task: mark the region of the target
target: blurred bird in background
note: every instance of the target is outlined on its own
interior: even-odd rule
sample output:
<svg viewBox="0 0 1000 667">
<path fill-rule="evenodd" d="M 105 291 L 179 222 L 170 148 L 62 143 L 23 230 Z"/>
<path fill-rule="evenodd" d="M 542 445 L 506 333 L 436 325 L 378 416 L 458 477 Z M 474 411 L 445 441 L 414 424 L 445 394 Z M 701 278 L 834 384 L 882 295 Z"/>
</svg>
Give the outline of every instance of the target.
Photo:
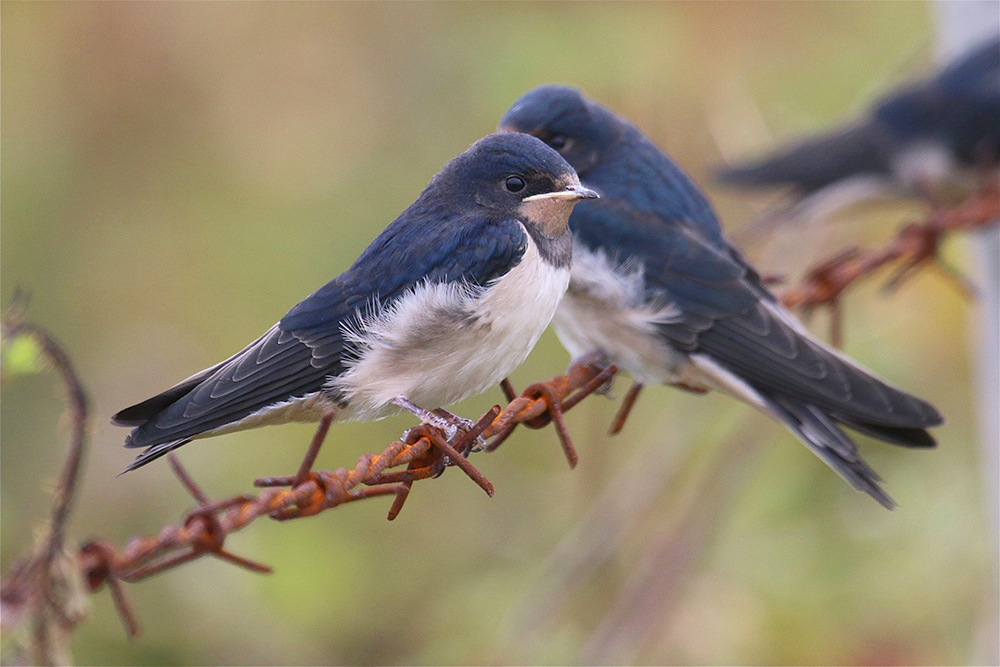
<svg viewBox="0 0 1000 667">
<path fill-rule="evenodd" d="M 891 510 L 895 504 L 881 488 L 879 476 L 862 460 L 855 445 L 839 427 L 845 425 L 886 442 L 911 447 L 933 447 L 935 442 L 925 429 L 943 422 L 935 407 L 892 386 L 811 335 L 774 297 L 740 252 L 728 243 L 710 203 L 682 170 L 627 121 L 571 88 L 545 85 L 522 96 L 500 121 L 500 130 L 531 133 L 553 147 L 575 167 L 584 184 L 600 193 L 600 201 L 580 203 L 569 219 L 575 246 L 570 287 L 552 322 L 558 337 L 574 358 L 598 349 L 636 378 L 631 399 L 642 385 L 664 383 L 701 393 L 717 389 L 744 401 L 774 417 L 847 481 Z"/>
<path fill-rule="evenodd" d="M 294 307 L 261 337 L 229 359 L 196 374 L 160 394 L 115 414 L 113 424 L 136 427 L 126 439 L 125 447 L 145 449 L 126 470 L 136 469 L 193 439 L 275 423 L 297 421 L 377 419 L 402 409 L 454 433 L 460 418 L 427 411 L 481 392 L 501 381 L 524 360 L 548 324 L 569 282 L 572 241 L 566 224 L 576 201 L 598 196 L 582 186 L 572 167 L 545 143 L 525 135 L 489 135 L 447 164 L 431 181 L 419 198 L 382 232 L 349 269 Z"/>
<path fill-rule="evenodd" d="M 969 194 L 985 176 L 995 178 L 1000 161 L 1000 39 L 989 39 L 958 57 L 934 75 L 902 87 L 877 100 L 861 118 L 824 133 L 802 139 L 757 159 L 728 166 L 718 171 L 718 180 L 724 184 L 748 188 L 790 186 L 795 200 L 805 206 L 821 199 L 836 208 L 877 193 L 908 197 L 919 196 L 938 202 Z"/>
</svg>

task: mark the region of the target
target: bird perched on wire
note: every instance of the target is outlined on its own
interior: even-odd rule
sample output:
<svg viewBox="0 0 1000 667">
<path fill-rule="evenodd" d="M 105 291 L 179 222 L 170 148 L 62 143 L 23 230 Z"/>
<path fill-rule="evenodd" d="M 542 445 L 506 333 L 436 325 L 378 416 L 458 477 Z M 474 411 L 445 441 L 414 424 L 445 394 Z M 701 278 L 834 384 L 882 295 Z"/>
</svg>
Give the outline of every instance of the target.
<svg viewBox="0 0 1000 667">
<path fill-rule="evenodd" d="M 876 101 L 862 118 L 823 134 L 804 138 L 761 158 L 722 168 L 717 177 L 723 183 L 742 187 L 791 186 L 798 200 L 823 192 L 835 198 L 830 186 L 837 186 L 837 192 L 865 194 L 886 191 L 905 196 L 947 196 L 950 190 L 968 191 L 980 175 L 1000 167 L 1000 39 L 991 39 L 969 50 L 934 75 L 898 89 Z"/>
<path fill-rule="evenodd" d="M 541 141 L 524 135 L 500 134 L 487 136 L 447 164 L 410 207 L 391 223 L 346 271 L 295 306 L 266 333 L 234 356 L 194 375 L 162 393 L 113 415 L 112 424 L 134 427 L 124 446 L 144 449 L 126 470 L 133 470 L 196 438 L 276 423 L 319 420 L 330 412 L 336 420 L 372 420 L 403 409 L 454 432 L 457 416 L 450 419 L 428 411 L 481 392 L 500 381 L 524 360 L 551 319 L 569 283 L 572 243 L 566 224 L 576 201 L 598 196 L 582 186 L 572 166 Z"/>
<path fill-rule="evenodd" d="M 888 442 L 911 447 L 933 447 L 935 442 L 925 429 L 943 421 L 934 407 L 884 382 L 814 337 L 773 297 L 741 253 L 727 242 L 710 204 L 683 171 L 627 121 L 568 87 L 543 85 L 520 98 L 501 119 L 500 130 L 530 133 L 556 149 L 575 167 L 584 184 L 600 193 L 600 201 L 580 203 L 569 220 L 574 239 L 574 259 L 570 287 L 552 322 L 559 339 L 574 358 L 599 349 L 636 379 L 635 393 L 642 385 L 665 383 L 700 392 L 717 389 L 744 401 L 774 417 L 847 481 L 890 509 L 895 504 L 879 486 L 880 478 L 862 459 L 840 424 Z"/>
</svg>

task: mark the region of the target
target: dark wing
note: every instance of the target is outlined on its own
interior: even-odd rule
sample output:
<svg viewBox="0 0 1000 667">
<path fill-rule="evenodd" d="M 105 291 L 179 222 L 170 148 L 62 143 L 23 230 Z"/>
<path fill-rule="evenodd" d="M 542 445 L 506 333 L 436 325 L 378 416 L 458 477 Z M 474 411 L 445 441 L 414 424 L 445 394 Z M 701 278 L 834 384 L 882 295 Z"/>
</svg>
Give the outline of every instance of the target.
<svg viewBox="0 0 1000 667">
<path fill-rule="evenodd" d="M 761 286 L 731 248 L 724 250 L 704 240 L 699 227 L 667 220 L 634 210 L 628 203 L 604 199 L 578 206 L 570 222 L 581 241 L 593 248 L 601 248 L 623 260 L 632 256 L 643 263 L 649 297 L 675 304 L 684 315 L 679 322 L 660 325 L 661 331 L 674 347 L 688 353 L 705 353 L 759 390 L 791 397 L 823 409 L 838 420 L 847 423 L 898 428 L 922 428 L 940 423 L 940 415 L 928 404 L 882 382 L 857 365 L 790 323 L 791 316 L 772 300 L 761 298 Z"/>
<path fill-rule="evenodd" d="M 407 215 L 408 211 L 389 226 L 362 254 L 347 272 L 292 308 L 281 321 L 282 328 L 305 331 L 325 328 L 328 321 L 339 314 L 338 302 L 342 299 L 340 281 L 348 282 L 357 288 L 351 302 L 351 310 L 364 307 L 364 303 L 374 298 L 384 305 L 423 281 L 434 283 L 464 281 L 478 285 L 485 285 L 517 265 L 527 246 L 527 235 L 523 226 L 517 221 L 468 216 L 457 218 L 435 219 L 434 215 Z"/>
<path fill-rule="evenodd" d="M 974 47 L 943 69 L 934 83 L 949 95 L 958 95 L 965 99 L 993 99 L 1000 95 L 1000 39 L 994 38 Z"/>
<path fill-rule="evenodd" d="M 862 174 L 888 175 L 891 169 L 885 133 L 878 124 L 867 121 L 810 137 L 806 137 L 761 158 L 728 166 L 717 171 L 716 179 L 723 184 L 748 187 L 788 185 L 794 187 L 799 195 L 805 196 L 843 179 Z"/>
<path fill-rule="evenodd" d="M 578 203 L 570 219 L 570 225 L 577 240 L 593 250 L 602 250 L 620 263 L 634 258 L 643 263 L 650 288 L 650 298 L 667 294 L 670 300 L 692 305 L 691 317 L 719 318 L 751 309 L 760 299 L 740 280 L 748 274 L 748 270 L 733 258 L 736 253 L 728 244 L 718 245 L 707 242 L 699 226 L 687 224 L 680 218 L 667 217 L 638 209 L 621 198 L 601 197 L 603 199 Z M 692 321 L 692 341 L 696 327 Z"/>
<path fill-rule="evenodd" d="M 240 420 L 263 408 L 319 390 L 328 376 L 339 371 L 339 355 L 319 358 L 291 332 L 283 330 L 276 324 L 262 337 L 230 359 L 155 397 L 115 415 L 114 423 L 135 423 L 146 416 L 145 420 L 126 438 L 126 447 L 151 448 L 166 444 L 173 445 L 167 449 L 156 450 L 158 456 L 200 434 Z M 156 410 L 147 416 L 143 409 Z"/>
<path fill-rule="evenodd" d="M 879 476 L 862 460 L 853 442 L 837 427 L 837 421 L 893 443 L 921 447 L 934 446 L 934 440 L 923 428 L 941 423 L 941 417 L 932 406 L 886 384 L 800 329 L 764 287 L 736 250 L 706 241 L 699 225 L 664 219 L 636 210 L 627 203 L 605 199 L 578 205 L 570 221 L 579 240 L 594 250 L 600 249 L 621 261 L 638 260 L 643 264 L 648 300 L 676 305 L 681 314 L 678 320 L 657 326 L 669 345 L 691 355 L 702 355 L 748 386 L 755 399 L 844 479 L 891 510 L 894 503 L 879 486 Z"/>
<path fill-rule="evenodd" d="M 984 158 L 996 162 L 1000 157 L 1000 41 L 993 39 L 973 49 L 942 70 L 937 76 L 919 81 L 891 92 L 872 105 L 869 118 L 861 122 L 801 140 L 762 158 L 729 166 L 718 171 L 716 177 L 722 183 L 740 186 L 792 185 L 804 196 L 842 179 L 859 174 L 888 175 L 891 169 L 891 153 L 896 143 L 939 138 L 946 140 L 962 162 L 974 165 L 980 164 Z"/>
<path fill-rule="evenodd" d="M 630 124 L 622 119 L 624 138 L 613 154 L 588 173 L 587 182 L 601 192 L 606 201 L 595 202 L 595 207 L 577 206 L 580 217 L 607 212 L 603 219 L 592 224 L 583 223 L 577 226 L 594 229 L 599 234 L 614 232 L 618 238 L 635 236 L 634 246 L 644 245 L 648 234 L 659 236 L 657 229 L 668 225 L 696 226 L 701 240 L 728 255 L 743 268 L 746 280 L 753 285 L 761 298 L 773 300 L 773 296 L 763 285 L 759 275 L 740 252 L 728 243 L 719 220 L 708 199 L 684 170 Z M 628 202 L 627 210 L 613 211 L 618 202 Z M 602 241 L 596 235 L 590 241 L 596 244 Z M 631 230 L 632 224 L 639 224 L 639 229 Z"/>
<path fill-rule="evenodd" d="M 608 199 L 626 201 L 635 209 L 644 213 L 694 223 L 701 229 L 706 239 L 720 245 L 725 245 L 721 225 L 708 199 L 684 170 L 633 126 L 622 118 L 618 120 L 623 125 L 622 139 L 603 160 L 588 173 L 584 181 Z"/>
<path fill-rule="evenodd" d="M 198 435 L 237 422 L 258 411 L 321 390 L 330 377 L 341 374 L 346 353 L 343 326 L 371 308 L 385 305 L 423 282 L 465 281 L 484 285 L 516 265 L 526 249 L 527 235 L 519 222 L 474 218 L 435 220 L 403 215 L 381 234 L 350 269 L 298 304 L 260 339 L 226 361 L 196 375 L 160 395 L 116 414 L 113 423 L 139 426 L 126 438 L 126 446 L 148 448 L 128 469 L 145 464 Z"/>
<path fill-rule="evenodd" d="M 976 167 L 987 167 L 1000 163 L 1000 40 L 992 39 L 968 52 L 946 68 L 928 87 L 936 92 L 942 111 L 938 116 L 932 131 L 948 142 L 960 162 Z"/>
</svg>

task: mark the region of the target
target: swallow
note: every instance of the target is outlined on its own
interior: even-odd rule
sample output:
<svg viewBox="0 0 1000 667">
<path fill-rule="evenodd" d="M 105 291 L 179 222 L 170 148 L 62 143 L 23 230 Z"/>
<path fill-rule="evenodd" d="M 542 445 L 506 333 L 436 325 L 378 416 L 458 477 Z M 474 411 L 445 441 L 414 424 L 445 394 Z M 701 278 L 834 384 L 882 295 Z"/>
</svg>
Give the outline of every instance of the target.
<svg viewBox="0 0 1000 667">
<path fill-rule="evenodd" d="M 773 297 L 740 251 L 728 243 L 712 207 L 688 176 L 633 125 L 570 87 L 542 86 L 522 96 L 501 119 L 500 130 L 529 133 L 545 141 L 575 167 L 584 185 L 600 193 L 600 200 L 578 204 L 568 221 L 574 238 L 574 258 L 569 289 L 552 322 L 559 339 L 574 359 L 595 351 L 631 374 L 638 385 L 669 384 L 700 393 L 715 389 L 747 402 L 778 421 L 848 482 L 890 509 L 895 504 L 880 486 L 881 479 L 861 458 L 855 444 L 842 430 L 842 425 L 893 444 L 926 449 L 936 444 L 925 428 L 943 423 L 935 407 L 892 386 L 815 337 Z"/>
<path fill-rule="evenodd" d="M 351 267 L 292 308 L 278 323 L 234 356 L 194 375 L 159 394 L 113 415 L 112 424 L 133 427 L 124 446 L 143 450 L 125 472 L 144 465 L 194 439 L 266 425 L 298 421 L 317 421 L 331 413 L 334 421 L 378 419 L 404 409 L 433 424 L 438 416 L 426 410 L 452 404 L 498 383 L 525 359 L 552 317 L 569 283 L 572 241 L 567 222 L 575 202 L 598 195 L 582 186 L 572 166 L 544 143 L 527 135 L 493 134 L 477 142 L 442 168 L 411 206 L 383 230 Z"/>
<path fill-rule="evenodd" d="M 992 39 L 974 47 L 932 75 L 895 90 L 875 102 L 861 118 L 830 131 L 801 139 L 760 158 L 723 168 L 716 176 L 724 184 L 747 187 L 790 186 L 797 201 L 838 185 L 843 192 L 887 192 L 909 196 L 934 196 L 969 184 L 977 174 L 988 173 L 1000 166 L 1000 39 Z"/>
</svg>

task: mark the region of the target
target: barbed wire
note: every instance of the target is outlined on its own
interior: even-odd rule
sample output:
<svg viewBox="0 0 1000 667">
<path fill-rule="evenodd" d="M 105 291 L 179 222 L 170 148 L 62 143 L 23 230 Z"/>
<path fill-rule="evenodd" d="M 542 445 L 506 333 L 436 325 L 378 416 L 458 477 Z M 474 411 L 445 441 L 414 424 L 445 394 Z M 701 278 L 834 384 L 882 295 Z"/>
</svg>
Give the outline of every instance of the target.
<svg viewBox="0 0 1000 667">
<path fill-rule="evenodd" d="M 1000 218 L 1000 178 L 991 175 L 983 178 L 982 186 L 976 193 L 956 206 L 950 207 L 933 206 L 925 221 L 908 223 L 901 228 L 891 242 L 881 249 L 863 249 L 853 245 L 810 269 L 799 284 L 784 291 L 780 298 L 787 307 L 800 310 L 807 316 L 820 306 L 827 306 L 830 310 L 831 341 L 836 346 L 841 346 L 843 338 L 843 316 L 840 299 L 845 290 L 858 280 L 885 267 L 896 266 L 895 272 L 885 285 L 886 290 L 894 290 L 923 266 L 934 266 L 954 283 L 962 294 L 970 298 L 975 296 L 975 289 L 961 273 L 944 263 L 939 254 L 941 243 L 949 232 L 981 229 L 995 225 Z"/>
<path fill-rule="evenodd" d="M 399 515 L 415 481 L 438 477 L 449 467 L 458 467 L 491 497 L 495 491 L 492 484 L 466 458 L 473 452 L 496 450 L 519 424 L 540 429 L 553 422 L 570 467 L 576 465 L 577 455 L 562 415 L 590 394 L 609 385 L 617 370 L 596 354 L 576 361 L 565 375 L 531 385 L 518 397 L 507 379 L 502 386 L 509 404 L 503 409 L 496 405 L 471 426 L 460 426 L 450 440 L 441 428 L 425 423 L 408 430 L 402 438 L 389 444 L 381 453 L 361 455 L 353 468 L 313 472 L 312 467 L 334 415 L 325 415 L 295 476 L 262 478 L 253 482 L 261 491 L 212 502 L 173 455 L 168 458 L 171 468 L 198 505 L 184 513 L 181 523 L 165 525 L 157 534 L 129 539 L 121 550 L 104 540 L 91 540 L 71 550 L 63 545 L 64 524 L 70 510 L 84 450 L 87 414 L 85 393 L 64 352 L 41 327 L 23 322 L 23 305 L 18 299 L 4 316 L 4 339 L 27 334 L 38 341 L 41 354 L 58 369 L 69 394 L 74 431 L 67 463 L 54 496 L 50 535 L 45 547 L 19 560 L 0 587 L 5 625 L 29 613 L 36 629 L 31 639 L 31 660 L 39 665 L 63 662 L 54 652 L 51 631 L 53 619 L 67 635 L 83 615 L 70 610 L 75 606 L 71 598 L 51 595 L 54 588 L 95 593 L 106 584 L 129 637 L 138 635 L 141 629 L 124 593 L 122 582 L 133 583 L 208 555 L 257 573 L 271 573 L 270 567 L 225 550 L 225 538 L 263 516 L 282 521 L 308 517 L 347 503 L 380 496 L 395 496 L 387 517 L 391 521 Z"/>
<path fill-rule="evenodd" d="M 448 467 L 457 467 L 491 497 L 495 487 L 467 458 L 473 452 L 497 450 L 519 424 L 536 429 L 553 423 L 568 463 L 574 468 L 578 457 L 562 415 L 588 395 L 608 387 L 617 370 L 598 354 L 578 360 L 563 376 L 530 385 L 519 396 L 507 380 L 501 385 L 509 404 L 503 409 L 496 405 L 471 426 L 460 426 L 450 440 L 441 428 L 423 422 L 378 453 L 363 454 L 351 468 L 315 472 L 311 469 L 334 416 L 325 415 L 295 476 L 260 478 L 253 483 L 260 491 L 213 502 L 172 454 L 168 459 L 172 470 L 197 503 L 177 524 L 167 524 L 155 535 L 131 538 L 120 550 L 104 539 L 91 540 L 75 548 L 65 544 L 65 524 L 71 511 L 86 449 L 88 414 L 86 394 L 68 356 L 43 327 L 23 321 L 28 296 L 18 291 L 2 322 L 4 340 L 27 335 L 60 376 L 66 392 L 71 425 L 69 451 L 54 494 L 51 512 L 37 546 L 13 566 L 0 586 L 4 627 L 30 618 L 30 658 L 36 665 L 63 662 L 69 634 L 85 615 L 75 595 L 95 593 L 106 584 L 129 637 L 140 633 L 139 623 L 126 598 L 122 584 L 136 582 L 208 555 L 255 572 L 270 573 L 270 567 L 225 550 L 226 537 L 264 516 L 280 521 L 309 517 L 350 502 L 382 496 L 395 496 L 386 517 L 391 521 L 399 515 L 415 482 L 440 476 Z M 925 221 L 907 224 L 884 249 L 849 248 L 813 268 L 799 284 L 783 292 L 784 305 L 808 313 L 821 306 L 830 306 L 833 343 L 840 345 L 842 320 L 839 298 L 854 282 L 887 266 L 898 267 L 886 286 L 894 289 L 919 268 L 928 264 L 942 269 L 967 294 L 974 293 L 965 279 L 942 263 L 937 252 L 946 233 L 989 227 L 1000 217 L 1000 183 L 993 180 L 976 196 L 951 209 L 934 208 Z M 634 384 L 612 426 L 612 433 L 619 431 L 641 387 Z"/>
</svg>

